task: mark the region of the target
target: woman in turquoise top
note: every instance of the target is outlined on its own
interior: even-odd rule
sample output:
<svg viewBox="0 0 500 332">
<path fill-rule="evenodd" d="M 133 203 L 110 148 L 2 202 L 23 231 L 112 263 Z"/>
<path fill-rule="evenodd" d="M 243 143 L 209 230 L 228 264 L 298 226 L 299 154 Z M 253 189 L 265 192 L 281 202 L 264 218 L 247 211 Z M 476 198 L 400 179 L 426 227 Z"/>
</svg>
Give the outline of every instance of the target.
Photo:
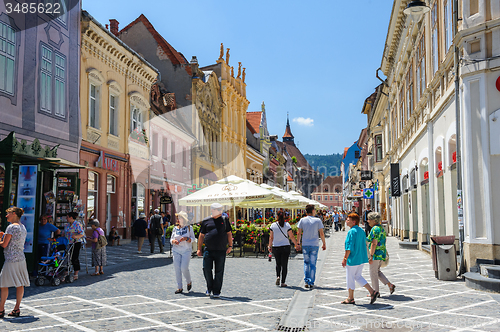
<svg viewBox="0 0 500 332">
<path fill-rule="evenodd" d="M 369 243 L 370 256 L 369 261 L 370 274 L 372 286 L 376 291 L 379 291 L 379 278 L 383 284 L 388 286 L 391 294 L 393 294 L 396 285 L 390 283 L 383 273 L 380 270 L 382 262 L 386 260 L 387 253 L 386 246 L 386 234 L 384 228 L 380 224 L 380 215 L 376 212 L 370 212 L 367 217 L 371 230 L 367 239 Z"/>
<path fill-rule="evenodd" d="M 363 265 L 368 262 L 366 243 L 366 236 L 364 231 L 359 226 L 359 215 L 352 213 L 348 215 L 346 223 L 350 228 L 345 241 L 345 253 L 342 265 L 346 270 L 346 280 L 348 291 L 348 298 L 341 302 L 343 304 L 355 304 L 354 295 L 355 284 L 356 282 L 367 289 L 370 293 L 371 300 L 370 304 L 374 303 L 379 295 L 379 292 L 374 290 L 366 281 L 362 276 Z"/>
</svg>

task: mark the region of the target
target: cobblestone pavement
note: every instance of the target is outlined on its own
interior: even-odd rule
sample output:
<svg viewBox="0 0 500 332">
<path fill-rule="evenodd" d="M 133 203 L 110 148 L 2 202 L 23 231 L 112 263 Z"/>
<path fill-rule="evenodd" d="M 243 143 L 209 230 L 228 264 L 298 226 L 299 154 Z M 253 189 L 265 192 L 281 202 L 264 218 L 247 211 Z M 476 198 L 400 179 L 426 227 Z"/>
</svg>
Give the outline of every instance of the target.
<svg viewBox="0 0 500 332">
<path fill-rule="evenodd" d="M 347 305 L 339 303 L 347 297 L 345 270 L 340 266 L 343 255 L 343 245 L 346 232 L 339 232 L 332 235 L 333 241 L 329 248 L 320 279 L 317 283 L 314 306 L 309 315 L 308 328 L 312 331 L 466 331 L 500 331 L 500 306 L 497 295 L 470 289 L 461 281 L 450 282 L 437 280 L 434 276 L 431 259 L 428 254 L 416 250 L 400 249 L 396 238 L 389 237 L 387 247 L 390 254 L 390 264 L 381 270 L 396 287 L 395 292 L 390 296 L 388 287 L 380 283 L 381 296 L 374 305 L 369 305 L 368 291 L 356 284 L 355 297 L 356 305 Z M 363 275 L 370 284 L 369 268 L 367 263 L 363 271 Z"/>
<path fill-rule="evenodd" d="M 79 280 L 71 284 L 64 283 L 57 287 L 48 285 L 36 287 L 32 279 L 32 285 L 26 289 L 24 299 L 21 306 L 21 317 L 0 320 L 0 331 L 210 331 L 273 330 L 276 326 L 294 294 L 302 279 L 302 262 L 300 257 L 289 260 L 289 274 L 286 282 L 290 287 L 282 288 L 275 286 L 275 261 L 268 262 L 267 258 L 227 258 L 221 299 L 212 299 L 205 296 L 205 283 L 202 272 L 202 259 L 197 257 L 191 259 L 190 268 L 194 288 L 188 293 L 174 294 L 176 287 L 175 277 L 172 261 L 168 253 L 159 255 L 157 247 L 155 254 L 149 254 L 149 246 L 143 246 L 143 254 L 137 254 L 136 242 L 118 247 L 107 247 L 108 265 L 104 270 L 105 274 L 101 276 L 86 275 L 84 251 L 80 256 L 82 267 Z M 6 313 L 11 311 L 15 301 L 14 289 L 11 289 L 9 299 L 6 305 Z M 90 263 L 90 250 L 86 258 Z M 89 273 L 93 272 L 95 268 L 89 267 Z"/>
<path fill-rule="evenodd" d="M 307 327 L 311 331 L 500 331 L 500 305 L 492 294 L 471 290 L 462 282 L 447 282 L 435 280 L 429 255 L 418 251 L 399 249 L 396 238 L 388 238 L 388 249 L 391 254 L 391 263 L 384 271 L 389 279 L 397 286 L 394 294 L 390 296 L 387 287 L 381 285 L 381 298 L 371 306 L 365 288 L 356 290 L 356 305 L 343 305 L 339 303 L 346 297 L 345 282 L 345 271 L 340 265 L 343 253 L 343 244 L 346 232 L 335 232 L 327 240 L 328 248 L 324 259 L 317 263 L 324 265 L 313 291 L 303 289 L 302 261 L 300 255 L 289 261 L 288 288 L 275 287 L 274 261 L 270 263 L 266 258 L 227 258 L 221 299 L 212 299 L 204 295 L 205 285 L 201 268 L 202 258 L 193 258 L 190 265 L 194 288 L 188 293 L 174 294 L 176 287 L 172 261 L 168 254 L 149 254 L 149 247 L 143 247 L 144 254 L 137 254 L 136 243 L 115 247 L 108 247 L 108 265 L 103 276 L 94 277 L 87 274 L 84 267 L 80 273 L 80 279 L 72 284 L 58 286 L 28 287 L 21 307 L 22 317 L 0 320 L 0 331 L 246 331 L 275 330 L 283 316 L 292 309 L 294 296 L 307 293 L 315 298 L 309 312 Z M 14 304 L 14 293 L 12 289 L 5 309 L 8 313 Z M 363 277 L 369 278 L 367 265 Z M 86 259 L 82 252 L 81 261 Z"/>
</svg>

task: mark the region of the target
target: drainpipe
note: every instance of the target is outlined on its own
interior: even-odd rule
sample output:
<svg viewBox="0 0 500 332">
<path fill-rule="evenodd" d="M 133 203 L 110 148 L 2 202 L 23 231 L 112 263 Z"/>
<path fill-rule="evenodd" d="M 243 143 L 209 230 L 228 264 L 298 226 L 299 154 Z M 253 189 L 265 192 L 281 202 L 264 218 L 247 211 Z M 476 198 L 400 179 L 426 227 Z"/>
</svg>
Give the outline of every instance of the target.
<svg viewBox="0 0 500 332">
<path fill-rule="evenodd" d="M 459 67 L 460 63 L 459 54 L 459 49 L 457 44 L 458 40 L 455 40 L 454 51 L 455 87 L 455 97 L 456 119 L 456 142 L 457 190 L 458 212 L 459 239 L 460 257 L 460 265 L 458 273 L 459 278 L 463 273 L 465 268 L 464 259 L 464 250 L 463 246 L 464 238 L 463 201 L 462 182 L 461 144 L 461 120 L 459 90 L 460 79 L 459 76 Z M 458 32 L 458 0 L 454 0 L 454 5 L 453 26 L 455 38 Z"/>
</svg>

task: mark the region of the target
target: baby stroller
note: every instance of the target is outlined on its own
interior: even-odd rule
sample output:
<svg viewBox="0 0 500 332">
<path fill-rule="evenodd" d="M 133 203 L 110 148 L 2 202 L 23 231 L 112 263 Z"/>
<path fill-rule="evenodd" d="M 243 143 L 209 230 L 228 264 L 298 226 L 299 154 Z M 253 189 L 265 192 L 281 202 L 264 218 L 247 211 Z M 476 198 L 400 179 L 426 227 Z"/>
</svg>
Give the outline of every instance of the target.
<svg viewBox="0 0 500 332">
<path fill-rule="evenodd" d="M 72 272 L 71 258 L 73 249 L 73 245 L 69 245 L 66 237 L 60 237 L 53 241 L 50 247 L 50 256 L 45 256 L 41 257 L 42 261 L 39 265 L 38 277 L 36 278 L 35 283 L 38 286 L 43 286 L 46 280 L 50 280 L 53 286 L 58 286 L 65 281 L 72 283 L 74 279 Z"/>
</svg>

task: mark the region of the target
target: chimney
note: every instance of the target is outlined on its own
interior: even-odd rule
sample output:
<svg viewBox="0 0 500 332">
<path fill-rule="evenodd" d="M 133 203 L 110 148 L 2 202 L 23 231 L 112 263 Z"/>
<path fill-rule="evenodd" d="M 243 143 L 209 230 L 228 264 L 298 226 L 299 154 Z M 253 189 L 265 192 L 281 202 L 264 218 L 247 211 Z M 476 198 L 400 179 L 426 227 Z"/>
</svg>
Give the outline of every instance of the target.
<svg viewBox="0 0 500 332">
<path fill-rule="evenodd" d="M 119 23 L 116 19 L 110 19 L 110 32 L 116 36 L 118 36 L 119 28 L 118 29 Z"/>
</svg>

